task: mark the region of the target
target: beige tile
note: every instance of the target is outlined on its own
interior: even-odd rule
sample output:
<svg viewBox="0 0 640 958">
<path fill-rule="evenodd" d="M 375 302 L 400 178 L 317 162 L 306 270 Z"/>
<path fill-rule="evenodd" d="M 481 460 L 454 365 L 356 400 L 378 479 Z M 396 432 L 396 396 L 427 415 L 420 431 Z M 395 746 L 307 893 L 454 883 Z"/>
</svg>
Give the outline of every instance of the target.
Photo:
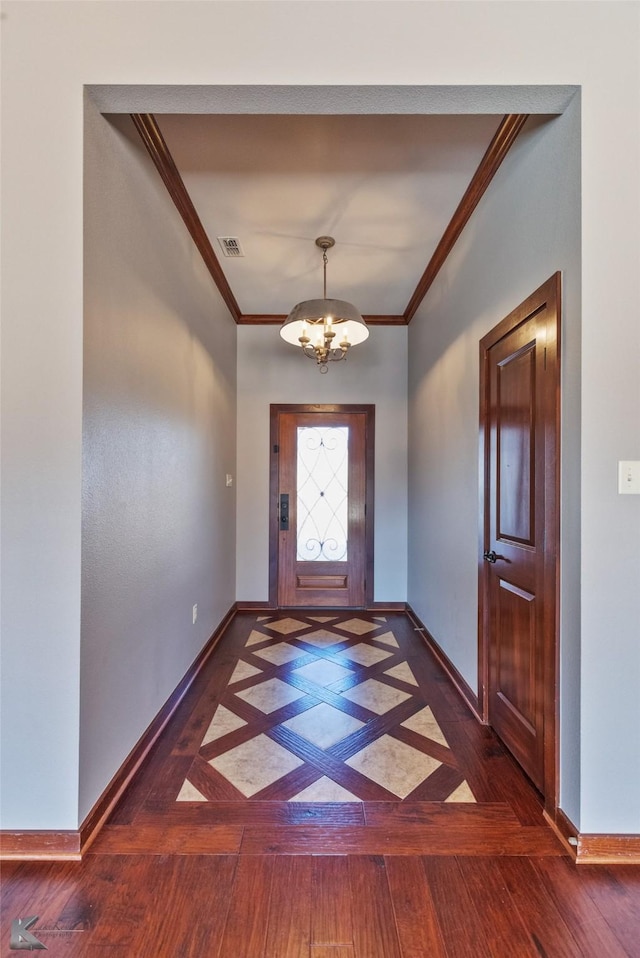
<svg viewBox="0 0 640 958">
<path fill-rule="evenodd" d="M 219 738 L 248 724 L 245 720 L 236 715 L 224 706 L 220 704 L 216 711 L 201 743 L 201 747 Z"/>
<path fill-rule="evenodd" d="M 364 723 L 326 703 L 322 703 L 305 711 L 282 723 L 286 727 L 321 748 L 328 748 L 364 726 Z"/>
<path fill-rule="evenodd" d="M 269 620 L 270 616 L 258 616 L 257 619 L 258 622 L 264 622 Z"/>
<path fill-rule="evenodd" d="M 370 679 L 340 694 L 342 696 L 377 714 L 384 714 L 402 702 L 412 697 L 407 693 L 390 687 L 374 679 Z"/>
<path fill-rule="evenodd" d="M 245 679 L 261 673 L 260 669 L 242 661 L 239 660 L 230 679 L 229 684 L 230 685 Z"/>
<path fill-rule="evenodd" d="M 385 622 L 387 621 L 386 617 L 382 616 L 373 616 L 374 621 Z"/>
<path fill-rule="evenodd" d="M 360 799 L 344 788 L 337 783 L 326 777 L 323 777 L 293 797 L 288 800 L 291 802 L 360 802 Z"/>
<path fill-rule="evenodd" d="M 403 726 L 445 747 L 449 747 L 448 743 L 437 722 L 432 712 L 431 707 L 427 707 L 418 712 L 402 723 Z"/>
<path fill-rule="evenodd" d="M 303 692 L 290 686 L 278 679 L 274 678 L 263 682 L 258 685 L 236 693 L 237 696 L 264 713 L 268 714 L 304 696 Z"/>
<path fill-rule="evenodd" d="M 334 662 L 329 661 L 325 659 L 320 659 L 301 668 L 294 670 L 294 674 L 302 677 L 322 687 L 325 687 L 348 676 L 353 675 L 352 671 Z"/>
<path fill-rule="evenodd" d="M 313 621 L 321 623 L 325 623 L 335 621 L 336 616 L 310 616 L 309 619 Z"/>
<path fill-rule="evenodd" d="M 395 637 L 391 631 L 390 631 L 378 636 L 374 637 L 376 642 L 381 642 L 388 645 L 398 648 L 399 645 Z"/>
<path fill-rule="evenodd" d="M 344 636 L 340 636 L 335 633 L 325 630 L 319 630 L 300 637 L 300 641 L 319 647 L 326 647 L 347 641 Z"/>
<path fill-rule="evenodd" d="M 254 654 L 276 665 L 281 665 L 299 658 L 308 654 L 301 650 L 285 643 L 278 643 L 278 644 L 257 650 Z"/>
<path fill-rule="evenodd" d="M 347 765 L 369 778 L 401 798 L 405 798 L 409 794 L 434 771 L 442 763 L 387 735 L 383 736 L 346 761 Z"/>
<path fill-rule="evenodd" d="M 298 631 L 307 627 L 304 623 L 291 618 L 286 618 L 270 621 L 267 627 L 271 630 L 275 630 L 282 634 L 289 634 Z"/>
<path fill-rule="evenodd" d="M 261 632 L 256 630 L 252 630 L 246 643 L 245 642 L 245 647 L 251 646 L 265 642 L 270 641 L 274 641 L 272 637 L 265 634 Z"/>
<path fill-rule="evenodd" d="M 357 618 L 354 618 L 339 624 L 340 629 L 359 635 L 365 634 L 378 628 L 378 626 L 374 623 Z"/>
<path fill-rule="evenodd" d="M 186 778 L 176 799 L 176 801 L 194 802 L 206 802 L 207 800 L 204 795 L 190 783 Z"/>
<path fill-rule="evenodd" d="M 303 761 L 270 739 L 262 734 L 210 760 L 209 764 L 238 789 L 244 796 L 249 797 L 305 763 Z"/>
<path fill-rule="evenodd" d="M 357 645 L 344 650 L 340 652 L 340 656 L 344 657 L 361 665 L 370 666 L 384 660 L 392 655 L 392 653 L 361 643 Z"/>
<path fill-rule="evenodd" d="M 476 803 L 476 800 L 467 782 L 463 781 L 457 788 L 445 801 L 452 803 Z"/>
<path fill-rule="evenodd" d="M 403 662 L 398 665 L 384 672 L 384 674 L 389 675 L 399 680 L 417 687 L 418 683 L 408 663 Z"/>
</svg>

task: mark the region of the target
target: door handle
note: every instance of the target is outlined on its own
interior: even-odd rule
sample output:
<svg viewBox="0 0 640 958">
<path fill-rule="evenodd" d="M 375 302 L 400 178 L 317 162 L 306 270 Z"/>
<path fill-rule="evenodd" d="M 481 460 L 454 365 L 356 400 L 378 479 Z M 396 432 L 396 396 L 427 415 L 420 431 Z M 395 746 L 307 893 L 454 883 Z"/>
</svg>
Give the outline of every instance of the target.
<svg viewBox="0 0 640 958">
<path fill-rule="evenodd" d="M 281 494 L 279 500 L 279 529 L 282 531 L 289 531 L 289 494 Z"/>
<path fill-rule="evenodd" d="M 496 562 L 498 557 L 496 553 L 488 550 L 483 553 L 483 559 L 492 564 Z"/>
</svg>

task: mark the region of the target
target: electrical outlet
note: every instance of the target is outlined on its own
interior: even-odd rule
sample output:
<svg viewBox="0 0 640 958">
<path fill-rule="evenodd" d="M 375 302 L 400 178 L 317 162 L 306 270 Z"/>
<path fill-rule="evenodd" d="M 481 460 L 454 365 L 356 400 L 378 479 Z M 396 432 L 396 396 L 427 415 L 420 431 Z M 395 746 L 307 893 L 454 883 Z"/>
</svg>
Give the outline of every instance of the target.
<svg viewBox="0 0 640 958">
<path fill-rule="evenodd" d="M 198 615 L 198 607 L 197 603 L 193 605 L 192 610 L 192 621 L 194 625 L 196 624 Z"/>
</svg>

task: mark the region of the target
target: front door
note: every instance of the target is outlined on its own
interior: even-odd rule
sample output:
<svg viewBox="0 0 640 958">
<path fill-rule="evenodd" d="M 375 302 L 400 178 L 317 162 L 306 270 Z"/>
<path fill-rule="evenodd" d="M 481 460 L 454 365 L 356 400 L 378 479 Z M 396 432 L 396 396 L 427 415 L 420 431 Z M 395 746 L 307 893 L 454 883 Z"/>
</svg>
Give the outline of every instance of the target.
<svg viewBox="0 0 640 958">
<path fill-rule="evenodd" d="M 272 524 L 277 542 L 275 560 L 275 593 L 278 607 L 364 607 L 367 603 L 367 569 L 371 543 L 370 534 L 372 478 L 366 465 L 372 462 L 373 407 L 310 406 L 272 408 L 272 421 L 275 437 L 272 447 Z"/>
<path fill-rule="evenodd" d="M 481 444 L 484 461 L 484 486 L 480 566 L 482 700 L 484 715 L 535 784 L 552 804 L 555 797 L 555 735 L 557 702 L 556 595 L 556 573 L 558 558 L 558 526 L 557 522 L 559 378 L 558 373 L 559 277 L 557 273 L 481 341 Z"/>
</svg>

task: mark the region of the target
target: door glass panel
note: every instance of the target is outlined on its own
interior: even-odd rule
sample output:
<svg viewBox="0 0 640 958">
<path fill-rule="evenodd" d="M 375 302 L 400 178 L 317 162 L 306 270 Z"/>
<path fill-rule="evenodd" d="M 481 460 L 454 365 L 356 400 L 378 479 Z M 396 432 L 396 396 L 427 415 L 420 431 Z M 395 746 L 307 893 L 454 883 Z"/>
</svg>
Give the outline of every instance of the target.
<svg viewBox="0 0 640 958">
<path fill-rule="evenodd" d="M 348 450 L 349 426 L 333 427 L 297 427 L 297 561 L 347 561 L 348 511 Z"/>
</svg>

